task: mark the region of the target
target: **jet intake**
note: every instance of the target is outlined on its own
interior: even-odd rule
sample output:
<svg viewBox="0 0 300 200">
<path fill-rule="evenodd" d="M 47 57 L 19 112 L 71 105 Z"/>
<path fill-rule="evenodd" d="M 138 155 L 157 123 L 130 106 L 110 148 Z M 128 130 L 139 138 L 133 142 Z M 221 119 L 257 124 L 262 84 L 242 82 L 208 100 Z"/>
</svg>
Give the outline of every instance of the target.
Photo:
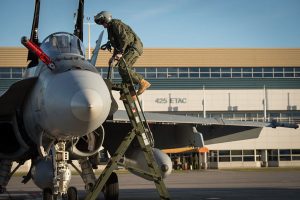
<svg viewBox="0 0 300 200">
<path fill-rule="evenodd" d="M 104 135 L 105 135 L 103 127 L 101 125 L 101 127 L 94 131 L 90 133 L 85 136 L 80 137 L 74 144 L 69 144 L 71 145 L 68 149 L 69 153 L 71 159 L 79 159 L 83 157 L 88 157 L 93 155 L 100 151 L 101 148 L 104 140 Z"/>
<path fill-rule="evenodd" d="M 134 149 L 130 154 L 125 157 L 124 161 L 124 165 L 126 169 L 127 169 L 132 173 L 147 180 L 153 181 L 152 177 L 148 176 L 144 173 L 142 172 L 150 172 L 144 155 L 143 151 L 139 149 Z M 152 150 L 156 161 L 161 172 L 162 178 L 165 178 L 172 173 L 172 163 L 170 157 L 159 149 L 153 148 Z"/>
<path fill-rule="evenodd" d="M 29 147 L 26 142 L 23 138 L 21 133 L 17 124 L 16 118 L 14 116 L 12 120 L 13 121 L 1 122 L 0 121 L 1 136 L 4 138 L 0 140 L 0 155 L 1 159 L 8 159 L 10 160 L 17 159 L 23 156 L 29 149 Z"/>
</svg>

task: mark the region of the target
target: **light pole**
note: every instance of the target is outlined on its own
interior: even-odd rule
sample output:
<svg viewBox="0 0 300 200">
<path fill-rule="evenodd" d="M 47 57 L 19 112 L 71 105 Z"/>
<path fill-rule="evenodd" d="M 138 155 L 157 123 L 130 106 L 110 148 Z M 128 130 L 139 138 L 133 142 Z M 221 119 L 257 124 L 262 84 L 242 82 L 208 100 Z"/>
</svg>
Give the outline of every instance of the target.
<svg viewBox="0 0 300 200">
<path fill-rule="evenodd" d="M 94 23 L 90 23 L 90 17 L 85 18 L 87 19 L 87 23 L 83 23 L 88 25 L 88 58 L 90 61 L 91 57 L 91 52 L 90 37 L 90 26 L 96 24 Z"/>
</svg>

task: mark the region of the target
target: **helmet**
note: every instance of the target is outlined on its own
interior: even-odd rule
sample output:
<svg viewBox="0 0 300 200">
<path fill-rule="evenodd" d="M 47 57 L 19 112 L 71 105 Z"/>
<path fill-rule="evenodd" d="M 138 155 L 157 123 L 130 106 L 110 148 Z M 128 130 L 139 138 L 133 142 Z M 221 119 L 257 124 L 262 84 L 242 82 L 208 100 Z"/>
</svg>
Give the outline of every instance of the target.
<svg viewBox="0 0 300 200">
<path fill-rule="evenodd" d="M 106 23 L 108 24 L 112 19 L 112 14 L 110 12 L 106 11 L 102 11 L 99 13 L 95 16 L 94 15 L 94 20 L 96 24 L 103 25 L 101 24 Z"/>
</svg>

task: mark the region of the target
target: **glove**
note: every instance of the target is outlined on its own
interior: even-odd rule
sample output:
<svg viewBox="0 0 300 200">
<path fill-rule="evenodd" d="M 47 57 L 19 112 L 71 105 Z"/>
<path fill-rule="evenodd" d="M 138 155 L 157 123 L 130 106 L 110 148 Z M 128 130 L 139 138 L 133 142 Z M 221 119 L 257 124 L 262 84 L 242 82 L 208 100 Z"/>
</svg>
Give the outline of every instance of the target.
<svg viewBox="0 0 300 200">
<path fill-rule="evenodd" d="M 122 56 L 122 54 L 118 53 L 120 54 L 115 54 L 117 55 L 113 56 L 109 59 L 109 64 L 108 62 L 109 66 L 115 67 L 116 65 L 120 60 Z"/>
<path fill-rule="evenodd" d="M 115 55 L 114 59 L 118 61 L 121 59 L 122 55 L 123 54 L 119 53 Z"/>
<path fill-rule="evenodd" d="M 108 65 L 112 67 L 115 67 L 118 62 L 118 59 L 117 61 L 113 55 L 109 60 Z"/>
</svg>

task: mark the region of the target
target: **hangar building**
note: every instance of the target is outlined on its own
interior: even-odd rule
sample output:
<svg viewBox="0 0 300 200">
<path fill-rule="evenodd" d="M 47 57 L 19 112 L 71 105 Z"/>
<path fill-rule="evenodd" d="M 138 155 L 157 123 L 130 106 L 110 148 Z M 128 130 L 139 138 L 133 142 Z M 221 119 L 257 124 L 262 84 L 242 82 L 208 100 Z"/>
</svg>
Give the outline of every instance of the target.
<svg viewBox="0 0 300 200">
<path fill-rule="evenodd" d="M 274 119 L 280 122 L 300 123 L 300 49 L 294 48 L 279 49 L 269 48 L 258 49 L 212 48 L 208 49 L 200 48 L 146 48 L 143 55 L 135 65 L 137 71 L 143 75 L 153 85 L 141 97 L 143 110 L 156 112 L 208 118 L 214 117 L 226 119 L 246 121 L 270 121 Z M 211 168 L 245 167 L 282 166 L 300 166 L 300 130 L 283 128 L 264 128 L 258 138 L 232 142 L 220 141 L 209 141 L 205 144 L 209 151 L 201 156 L 202 164 Z M 0 47 L 0 93 L 4 92 L 11 84 L 21 78 L 26 65 L 27 50 L 19 47 Z M 103 77 L 107 77 L 107 61 L 111 55 L 107 52 L 100 52 L 100 59 L 95 64 Z M 113 78 L 118 81 L 120 77 L 116 70 L 113 74 Z M 182 153 L 182 156 L 190 157 L 191 153 Z M 123 110 L 121 101 L 118 106 Z M 115 94 L 117 99 L 119 94 Z"/>
</svg>

